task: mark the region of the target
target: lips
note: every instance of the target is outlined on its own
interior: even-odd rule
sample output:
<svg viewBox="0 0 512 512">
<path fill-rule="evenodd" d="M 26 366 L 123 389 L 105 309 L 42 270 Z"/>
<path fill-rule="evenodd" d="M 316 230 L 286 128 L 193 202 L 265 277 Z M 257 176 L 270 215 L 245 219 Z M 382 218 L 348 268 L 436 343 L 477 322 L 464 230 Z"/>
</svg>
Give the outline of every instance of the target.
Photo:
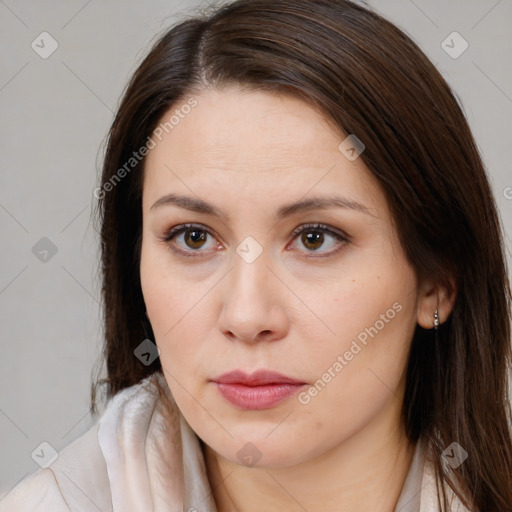
<svg viewBox="0 0 512 512">
<path fill-rule="evenodd" d="M 297 380 L 272 371 L 264 370 L 257 371 L 249 375 L 239 370 L 235 370 L 224 374 L 212 380 L 220 393 L 226 400 L 239 409 L 248 410 L 260 410 L 270 408 L 278 404 L 297 393 L 306 383 Z"/>
<path fill-rule="evenodd" d="M 239 384 L 247 386 L 259 386 L 275 384 L 304 384 L 306 383 L 288 377 L 273 371 L 263 370 L 259 370 L 249 375 L 239 370 L 226 373 L 215 379 L 213 379 L 214 382 L 226 384 Z"/>
</svg>

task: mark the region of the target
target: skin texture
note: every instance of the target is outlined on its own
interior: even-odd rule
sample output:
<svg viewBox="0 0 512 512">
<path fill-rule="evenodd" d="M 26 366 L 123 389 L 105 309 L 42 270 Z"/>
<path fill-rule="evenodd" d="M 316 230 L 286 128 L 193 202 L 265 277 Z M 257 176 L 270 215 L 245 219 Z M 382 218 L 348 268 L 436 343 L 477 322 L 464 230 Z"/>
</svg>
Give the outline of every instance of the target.
<svg viewBox="0 0 512 512">
<path fill-rule="evenodd" d="M 414 449 L 406 440 L 400 417 L 409 347 L 417 323 L 431 329 L 436 307 L 442 323 L 450 312 L 454 300 L 428 282 L 420 283 L 397 238 L 384 194 L 360 158 L 350 161 L 337 147 L 348 135 L 336 129 L 308 104 L 292 96 L 227 87 L 219 90 L 208 89 L 194 94 L 197 105 L 150 150 L 146 160 L 143 193 L 143 237 L 140 269 L 142 289 L 166 379 L 181 412 L 204 443 L 208 474 L 215 496 L 219 511 L 287 510 L 392 511 L 400 493 Z M 331 368 L 331 380 L 307 401 L 294 396 L 271 408 L 258 411 L 241 410 L 226 402 L 210 379 L 237 368 L 249 373 L 261 368 L 273 370 L 313 386 Z M 279 207 L 303 199 L 331 195 L 342 196 L 365 206 L 364 212 L 342 207 L 298 212 L 279 221 L 274 214 Z M 171 192 L 210 202 L 229 216 L 220 218 L 170 205 L 150 209 L 159 198 Z M 378 333 L 368 337 L 366 344 L 336 372 L 333 366 L 363 331 L 376 325 Z M 315 242 L 316 227 L 292 237 L 295 228 L 317 222 L 350 236 L 345 243 L 326 233 Z M 167 243 L 162 240 L 172 227 L 187 223 L 199 224 L 205 239 L 200 241 L 183 232 Z M 253 237 L 263 252 L 250 264 L 236 252 L 246 237 Z M 257 464 L 246 466 L 236 454 L 249 442 L 257 448 L 248 448 Z M 180 256 L 173 248 L 193 253 L 196 257 Z"/>
</svg>

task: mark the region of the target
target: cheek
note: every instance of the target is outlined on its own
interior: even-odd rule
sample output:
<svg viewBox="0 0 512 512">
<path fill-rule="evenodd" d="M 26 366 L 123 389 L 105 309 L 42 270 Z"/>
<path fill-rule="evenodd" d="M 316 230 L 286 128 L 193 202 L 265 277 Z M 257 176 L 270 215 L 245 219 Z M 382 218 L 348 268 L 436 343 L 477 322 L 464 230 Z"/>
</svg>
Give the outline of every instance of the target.
<svg viewBox="0 0 512 512">
<path fill-rule="evenodd" d="M 157 345 L 160 351 L 160 357 L 163 366 L 168 367 L 168 361 L 172 360 L 168 355 L 169 345 L 174 344 L 173 352 L 179 357 L 180 347 L 187 347 L 184 343 L 178 343 L 181 327 L 180 323 L 186 320 L 189 307 L 188 302 L 191 298 L 190 290 L 185 291 L 181 280 L 177 279 L 169 272 L 169 268 L 162 261 L 156 250 L 147 247 L 143 244 L 141 254 L 141 263 L 140 267 L 141 287 L 145 304 Z"/>
<path fill-rule="evenodd" d="M 172 269 L 167 260 L 161 261 L 160 255 L 152 260 L 143 250 L 141 257 L 141 286 L 147 311 L 155 338 L 155 342 L 160 352 L 160 361 L 171 391 L 179 396 L 181 392 L 180 384 L 192 391 L 199 387 L 199 381 L 194 377 L 205 372 L 200 370 L 203 362 L 212 360 L 204 352 L 208 346 L 202 342 L 205 338 L 212 307 L 206 292 L 212 286 L 196 282 L 178 269 Z"/>
<path fill-rule="evenodd" d="M 140 270 L 141 287 L 147 311 L 156 337 L 161 338 L 172 333 L 171 329 L 181 318 L 185 318 L 187 311 L 192 307 L 191 303 L 194 299 L 194 287 L 183 278 L 177 270 L 170 265 L 170 258 L 164 247 L 150 245 L 149 241 L 142 243 Z"/>
<path fill-rule="evenodd" d="M 416 294 L 410 292 L 415 288 L 415 275 L 413 269 L 404 262 L 390 262 L 383 258 L 364 272 L 353 272 L 351 277 L 322 289 L 322 293 L 316 294 L 314 300 L 323 323 L 330 329 L 321 329 L 327 334 L 314 337 L 313 328 L 308 338 L 317 340 L 314 347 L 304 346 L 308 354 L 309 382 L 318 382 L 317 391 L 311 391 L 323 396 L 322 400 L 351 404 L 357 408 L 359 404 L 357 397 L 367 394 L 369 400 L 379 397 L 381 392 L 388 396 L 397 389 L 406 367 L 410 345 L 416 324 Z"/>
<path fill-rule="evenodd" d="M 401 301 L 390 302 L 397 295 L 385 296 L 381 306 L 374 309 L 373 302 L 369 302 L 360 310 L 352 305 L 348 315 L 346 310 L 340 313 L 337 329 L 338 337 L 335 343 L 325 343 L 323 348 L 308 351 L 309 387 L 298 398 L 300 416 L 306 424 L 306 430 L 311 429 L 310 435 L 321 436 L 328 445 L 333 440 L 346 439 L 360 430 L 389 405 L 398 416 L 401 407 L 403 378 L 407 364 L 408 352 L 415 325 L 412 314 L 414 307 L 406 303 L 403 296 Z M 380 319 L 380 313 L 387 313 L 386 322 Z"/>
</svg>

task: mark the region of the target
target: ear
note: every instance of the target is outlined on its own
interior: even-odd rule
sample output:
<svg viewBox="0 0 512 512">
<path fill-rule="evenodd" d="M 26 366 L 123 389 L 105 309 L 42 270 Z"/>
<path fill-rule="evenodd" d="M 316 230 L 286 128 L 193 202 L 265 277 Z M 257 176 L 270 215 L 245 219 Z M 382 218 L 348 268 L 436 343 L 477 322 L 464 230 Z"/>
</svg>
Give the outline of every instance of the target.
<svg viewBox="0 0 512 512">
<path fill-rule="evenodd" d="M 434 312 L 438 309 L 439 324 L 444 323 L 452 312 L 457 293 L 457 281 L 452 276 L 447 285 L 441 285 L 430 280 L 426 279 L 421 283 L 419 293 L 417 315 L 417 321 L 420 326 L 426 329 L 432 329 L 434 326 Z"/>
</svg>

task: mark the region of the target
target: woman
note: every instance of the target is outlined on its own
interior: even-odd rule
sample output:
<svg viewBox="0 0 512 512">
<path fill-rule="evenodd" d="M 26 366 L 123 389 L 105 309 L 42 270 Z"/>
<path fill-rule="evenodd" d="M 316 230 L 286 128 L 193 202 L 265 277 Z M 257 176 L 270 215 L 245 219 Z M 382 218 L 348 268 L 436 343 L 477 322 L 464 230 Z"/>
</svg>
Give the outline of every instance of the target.
<svg viewBox="0 0 512 512">
<path fill-rule="evenodd" d="M 483 165 L 466 121 L 448 85 L 416 45 L 403 32 L 371 11 L 344 0 L 239 0 L 207 17 L 183 22 L 162 36 L 132 77 L 111 129 L 100 186 L 96 191 L 100 216 L 108 406 L 94 427 L 59 453 L 57 460 L 20 483 L 0 505 L 0 510 L 231 511 L 512 511 L 512 449 L 507 389 L 510 366 L 510 293 L 498 215 Z"/>
</svg>

